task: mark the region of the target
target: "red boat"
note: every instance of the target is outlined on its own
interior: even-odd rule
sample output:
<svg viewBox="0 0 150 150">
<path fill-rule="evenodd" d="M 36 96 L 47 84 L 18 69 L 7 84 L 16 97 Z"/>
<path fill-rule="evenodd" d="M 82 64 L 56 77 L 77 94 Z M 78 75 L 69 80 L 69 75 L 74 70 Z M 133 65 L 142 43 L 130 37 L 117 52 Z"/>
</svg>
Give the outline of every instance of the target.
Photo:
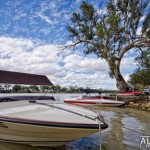
<svg viewBox="0 0 150 150">
<path fill-rule="evenodd" d="M 105 99 L 99 96 L 88 96 L 90 97 L 85 97 L 71 98 L 65 99 L 64 102 L 67 103 L 77 105 L 91 105 L 106 106 L 110 106 L 112 107 L 124 105 L 125 103 L 122 101 L 113 100 Z"/>
<path fill-rule="evenodd" d="M 116 95 L 120 96 L 135 96 L 144 95 L 140 92 L 136 91 L 133 91 L 129 92 L 121 92 Z"/>
</svg>

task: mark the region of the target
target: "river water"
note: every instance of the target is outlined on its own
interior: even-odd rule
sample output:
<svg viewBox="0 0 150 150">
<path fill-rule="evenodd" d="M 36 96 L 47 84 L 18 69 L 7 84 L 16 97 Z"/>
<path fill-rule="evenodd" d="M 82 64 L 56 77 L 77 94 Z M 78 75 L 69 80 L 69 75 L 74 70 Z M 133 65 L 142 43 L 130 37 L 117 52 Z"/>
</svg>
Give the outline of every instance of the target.
<svg viewBox="0 0 150 150">
<path fill-rule="evenodd" d="M 147 112 L 139 110 L 128 108 L 103 107 L 93 107 L 91 106 L 87 108 L 90 109 L 98 113 L 101 113 L 104 117 L 109 126 L 109 128 L 101 132 L 101 136 L 100 137 L 100 133 L 96 133 L 87 137 L 78 140 L 67 144 L 61 147 L 57 148 L 53 149 L 55 150 L 99 150 L 100 148 L 100 142 L 98 141 L 101 141 L 101 149 L 104 150 L 150 150 L 150 112 Z M 0 150 L 54 150 L 52 149 L 54 148 L 42 147 L 35 147 L 27 145 L 25 145 L 10 143 L 0 142 Z M 69 97 L 73 96 L 77 96 L 80 94 L 54 94 L 55 99 L 59 102 L 63 102 L 63 99 Z"/>
</svg>

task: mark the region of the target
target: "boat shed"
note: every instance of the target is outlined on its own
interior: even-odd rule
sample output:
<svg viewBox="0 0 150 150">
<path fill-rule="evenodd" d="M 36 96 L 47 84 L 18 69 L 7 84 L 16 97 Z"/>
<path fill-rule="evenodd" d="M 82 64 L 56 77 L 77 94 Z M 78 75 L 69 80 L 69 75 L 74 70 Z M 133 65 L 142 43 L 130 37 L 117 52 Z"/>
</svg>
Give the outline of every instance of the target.
<svg viewBox="0 0 150 150">
<path fill-rule="evenodd" d="M 44 75 L 40 75 L 34 74 L 24 73 L 16 72 L 8 71 L 0 70 L 0 83 L 5 84 L 18 84 L 33 85 L 42 85 L 53 86 L 53 85 L 49 79 Z"/>
</svg>

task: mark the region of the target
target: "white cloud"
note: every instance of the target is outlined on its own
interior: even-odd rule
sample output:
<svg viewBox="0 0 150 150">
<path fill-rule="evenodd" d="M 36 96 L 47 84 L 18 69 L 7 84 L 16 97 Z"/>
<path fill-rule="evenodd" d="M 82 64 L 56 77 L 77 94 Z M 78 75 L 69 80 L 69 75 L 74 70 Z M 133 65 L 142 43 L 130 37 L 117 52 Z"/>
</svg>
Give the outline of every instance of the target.
<svg viewBox="0 0 150 150">
<path fill-rule="evenodd" d="M 146 15 L 144 16 L 142 16 L 140 20 L 140 21 L 144 21 L 146 17 Z"/>
<path fill-rule="evenodd" d="M 127 70 L 133 71 L 131 70 L 136 68 L 136 62 L 133 60 L 136 58 L 132 57 L 125 57 L 127 58 L 123 58 L 121 62 L 121 66 L 122 70 L 129 69 Z"/>
<path fill-rule="evenodd" d="M 107 13 L 107 12 L 106 8 L 102 8 L 104 9 L 98 9 L 97 12 L 98 15 L 103 15 Z"/>
<path fill-rule="evenodd" d="M 139 35 L 141 35 L 142 31 L 141 33 L 142 29 L 142 26 L 140 26 L 137 30 L 136 34 Z"/>
<path fill-rule="evenodd" d="M 106 60 L 103 60 L 95 58 L 89 58 L 77 55 L 78 54 L 73 54 L 66 56 L 65 60 L 64 58 L 65 66 L 66 68 L 72 71 L 80 72 L 84 71 L 83 72 L 87 71 L 85 72 L 94 71 L 104 71 L 104 72 L 108 70 L 108 67 L 105 61 Z"/>
<path fill-rule="evenodd" d="M 125 81 L 129 81 L 130 78 L 129 77 L 130 74 L 126 74 L 124 77 Z"/>
<path fill-rule="evenodd" d="M 19 39 L 15 38 L 15 39 L 3 37 L 0 37 L 0 48 L 1 46 L 0 53 L 0 57 L 1 69 L 21 71 L 25 72 L 28 71 L 33 73 L 34 72 L 42 74 L 48 74 L 49 71 L 52 74 L 61 69 L 58 69 L 59 65 L 57 63 L 61 60 L 59 59 L 61 58 L 57 57 L 58 49 L 56 46 L 52 45 L 37 46 L 37 45 L 30 40 L 23 39 Z M 54 69 L 53 70 L 53 71 L 50 70 Z"/>
<path fill-rule="evenodd" d="M 68 2 L 60 1 L 51 1 L 49 2 L 42 2 L 40 5 L 40 11 L 35 13 L 37 17 L 39 17 L 46 22 L 51 25 L 58 24 L 56 23 L 60 22 L 61 19 L 64 19 L 64 16 L 67 20 L 68 19 L 68 15 L 67 10 L 63 9 L 60 9 L 61 6 L 66 4 Z"/>
<path fill-rule="evenodd" d="M 46 22 L 52 25 L 56 23 L 56 21 L 52 20 L 47 16 L 44 15 L 40 13 L 38 13 L 37 16 L 38 16 Z"/>
<path fill-rule="evenodd" d="M 73 53 L 75 54 L 70 53 L 70 50 L 60 53 L 60 49 L 61 45 L 43 44 L 42 46 L 40 43 L 25 39 L 6 37 L 0 37 L 0 48 L 1 46 L 0 53 L 0 70 L 8 70 L 22 72 L 41 74 L 47 75 L 54 85 L 58 84 L 62 86 L 74 86 L 76 85 L 82 87 L 100 88 L 107 89 L 115 89 L 115 80 L 110 79 L 108 75 L 108 67 L 107 63 L 103 60 L 97 58 L 87 57 L 78 53 Z M 123 69 L 129 68 L 133 68 L 133 58 L 124 58 L 121 64 Z"/>
<path fill-rule="evenodd" d="M 28 15 L 26 13 L 22 12 L 23 13 L 19 12 L 18 14 L 14 16 L 13 20 L 20 20 L 22 18 L 26 17 Z"/>
</svg>

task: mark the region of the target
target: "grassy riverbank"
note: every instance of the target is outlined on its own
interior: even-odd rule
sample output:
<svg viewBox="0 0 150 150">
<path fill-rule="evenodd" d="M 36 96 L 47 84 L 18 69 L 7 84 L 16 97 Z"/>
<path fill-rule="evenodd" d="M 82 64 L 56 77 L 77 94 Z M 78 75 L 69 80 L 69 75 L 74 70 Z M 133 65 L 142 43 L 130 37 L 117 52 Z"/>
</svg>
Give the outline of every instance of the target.
<svg viewBox="0 0 150 150">
<path fill-rule="evenodd" d="M 125 102 L 126 103 L 125 106 L 126 107 L 138 109 L 146 111 L 149 111 L 150 113 L 150 96 L 141 95 L 139 96 L 110 96 L 104 97 L 107 99 L 120 100 Z"/>
<path fill-rule="evenodd" d="M 130 103 L 126 105 L 126 107 L 140 109 L 145 111 L 149 111 L 150 113 L 150 101 L 142 101 L 138 102 L 128 102 Z"/>
<path fill-rule="evenodd" d="M 150 96 L 141 96 L 138 98 L 133 98 L 133 100 L 130 100 L 126 105 L 126 107 L 138 109 L 146 111 L 149 111 L 150 113 Z"/>
</svg>

